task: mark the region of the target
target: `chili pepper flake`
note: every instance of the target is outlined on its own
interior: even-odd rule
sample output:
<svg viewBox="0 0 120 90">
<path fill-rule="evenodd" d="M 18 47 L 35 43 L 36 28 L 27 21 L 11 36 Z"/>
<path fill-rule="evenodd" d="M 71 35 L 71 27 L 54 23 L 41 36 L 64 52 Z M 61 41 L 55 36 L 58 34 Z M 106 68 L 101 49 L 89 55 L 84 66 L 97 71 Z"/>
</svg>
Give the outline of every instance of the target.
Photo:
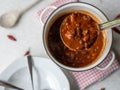
<svg viewBox="0 0 120 90">
<path fill-rule="evenodd" d="M 9 39 L 13 41 L 17 41 L 15 37 L 12 35 L 7 35 L 8 39 Z"/>
<path fill-rule="evenodd" d="M 24 56 L 28 56 L 30 53 L 31 52 L 27 51 L 26 52 L 24 55 Z"/>
</svg>

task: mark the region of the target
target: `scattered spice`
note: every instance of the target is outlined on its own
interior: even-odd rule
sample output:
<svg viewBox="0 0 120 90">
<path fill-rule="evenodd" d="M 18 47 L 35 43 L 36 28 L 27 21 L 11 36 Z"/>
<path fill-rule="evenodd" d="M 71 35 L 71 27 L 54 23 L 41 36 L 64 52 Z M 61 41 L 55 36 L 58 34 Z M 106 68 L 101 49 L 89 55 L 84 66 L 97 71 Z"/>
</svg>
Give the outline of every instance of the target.
<svg viewBox="0 0 120 90">
<path fill-rule="evenodd" d="M 24 56 L 28 56 L 30 53 L 31 52 L 27 51 L 26 52 L 24 55 Z"/>
<path fill-rule="evenodd" d="M 114 27 L 111 29 L 119 34 L 120 34 L 120 26 L 116 27 Z M 120 18 L 120 14 L 119 14 L 114 18 L 116 19 Z"/>
<path fill-rule="evenodd" d="M 118 14 L 115 19 L 120 18 L 120 14 Z"/>
<path fill-rule="evenodd" d="M 101 88 L 100 90 L 105 90 L 105 88 Z"/>
<path fill-rule="evenodd" d="M 7 35 L 8 38 L 13 41 L 17 41 L 15 37 L 12 35 Z"/>
<path fill-rule="evenodd" d="M 119 34 L 120 34 L 120 30 L 116 27 L 113 27 L 112 30 L 118 33 Z"/>
</svg>

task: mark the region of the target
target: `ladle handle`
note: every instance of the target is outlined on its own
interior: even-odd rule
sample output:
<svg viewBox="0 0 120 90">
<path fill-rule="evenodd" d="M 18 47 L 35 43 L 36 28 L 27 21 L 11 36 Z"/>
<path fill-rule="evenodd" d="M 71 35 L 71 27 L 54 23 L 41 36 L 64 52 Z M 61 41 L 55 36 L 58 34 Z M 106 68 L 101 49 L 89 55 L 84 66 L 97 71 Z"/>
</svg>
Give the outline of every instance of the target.
<svg viewBox="0 0 120 90">
<path fill-rule="evenodd" d="M 117 20 L 114 20 L 107 22 L 104 23 L 99 25 L 101 30 L 103 30 L 107 28 L 110 28 L 115 27 L 120 25 L 120 19 L 115 19 Z"/>
</svg>

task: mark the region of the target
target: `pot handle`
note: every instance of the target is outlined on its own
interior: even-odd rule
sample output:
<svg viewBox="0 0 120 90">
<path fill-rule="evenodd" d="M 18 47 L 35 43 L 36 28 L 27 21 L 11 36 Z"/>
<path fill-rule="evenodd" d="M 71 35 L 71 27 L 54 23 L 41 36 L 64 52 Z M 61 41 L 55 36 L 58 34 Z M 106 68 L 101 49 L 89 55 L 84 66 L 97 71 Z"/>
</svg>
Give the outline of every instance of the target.
<svg viewBox="0 0 120 90">
<path fill-rule="evenodd" d="M 113 55 L 112 56 L 111 61 L 108 63 L 109 64 L 104 67 L 97 66 L 96 69 L 101 70 L 105 70 L 112 65 L 113 62 L 115 58 L 115 53 L 112 51 L 109 52 Z"/>
<path fill-rule="evenodd" d="M 48 11 L 46 10 L 52 9 L 56 9 L 58 7 L 53 6 L 49 6 L 47 7 L 41 12 L 40 17 L 40 22 L 43 26 L 44 24 L 42 16 L 43 17 L 45 13 L 46 12 Z"/>
</svg>

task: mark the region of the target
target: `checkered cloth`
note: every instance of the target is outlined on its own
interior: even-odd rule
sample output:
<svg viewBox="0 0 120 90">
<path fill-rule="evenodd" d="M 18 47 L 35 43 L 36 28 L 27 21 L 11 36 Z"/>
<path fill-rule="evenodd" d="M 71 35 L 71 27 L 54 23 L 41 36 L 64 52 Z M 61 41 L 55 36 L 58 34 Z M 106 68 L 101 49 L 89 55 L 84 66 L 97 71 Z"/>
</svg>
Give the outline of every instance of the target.
<svg viewBox="0 0 120 90">
<path fill-rule="evenodd" d="M 109 75 L 114 71 L 118 69 L 120 66 L 119 67 L 119 62 L 115 59 L 113 63 L 108 69 L 104 70 L 102 70 L 102 71 L 95 68 L 91 69 L 87 71 L 81 72 L 70 72 L 73 76 L 77 82 L 79 87 L 80 87 L 80 90 L 83 90 L 88 86 L 98 81 L 100 81 L 107 77 Z M 105 59 L 99 66 L 102 66 L 100 67 L 104 66 L 111 60 L 112 56 L 113 55 L 109 54 L 108 55 Z"/>
<path fill-rule="evenodd" d="M 112 65 L 106 70 L 102 71 L 95 68 L 91 69 L 87 71 L 79 72 L 71 72 L 70 70 L 70 72 L 78 84 L 78 85 L 80 89 L 81 90 L 83 90 L 88 86 L 98 81 L 102 80 L 109 75 L 114 71 L 118 69 L 120 66 L 119 67 L 119 62 L 115 59 Z M 53 5 L 57 7 L 58 7 L 63 4 L 70 2 L 75 2 L 78 0 L 58 0 L 56 1 L 51 4 L 48 5 Z M 104 66 L 111 60 L 112 56 L 110 53 L 109 53 L 107 57 L 105 59 L 100 65 L 100 66 Z M 43 21 L 44 23 L 49 16 L 52 11 L 53 10 L 49 10 L 44 16 L 43 19 Z M 38 19 L 41 13 L 44 8 L 42 9 L 40 9 L 37 13 Z"/>
</svg>

